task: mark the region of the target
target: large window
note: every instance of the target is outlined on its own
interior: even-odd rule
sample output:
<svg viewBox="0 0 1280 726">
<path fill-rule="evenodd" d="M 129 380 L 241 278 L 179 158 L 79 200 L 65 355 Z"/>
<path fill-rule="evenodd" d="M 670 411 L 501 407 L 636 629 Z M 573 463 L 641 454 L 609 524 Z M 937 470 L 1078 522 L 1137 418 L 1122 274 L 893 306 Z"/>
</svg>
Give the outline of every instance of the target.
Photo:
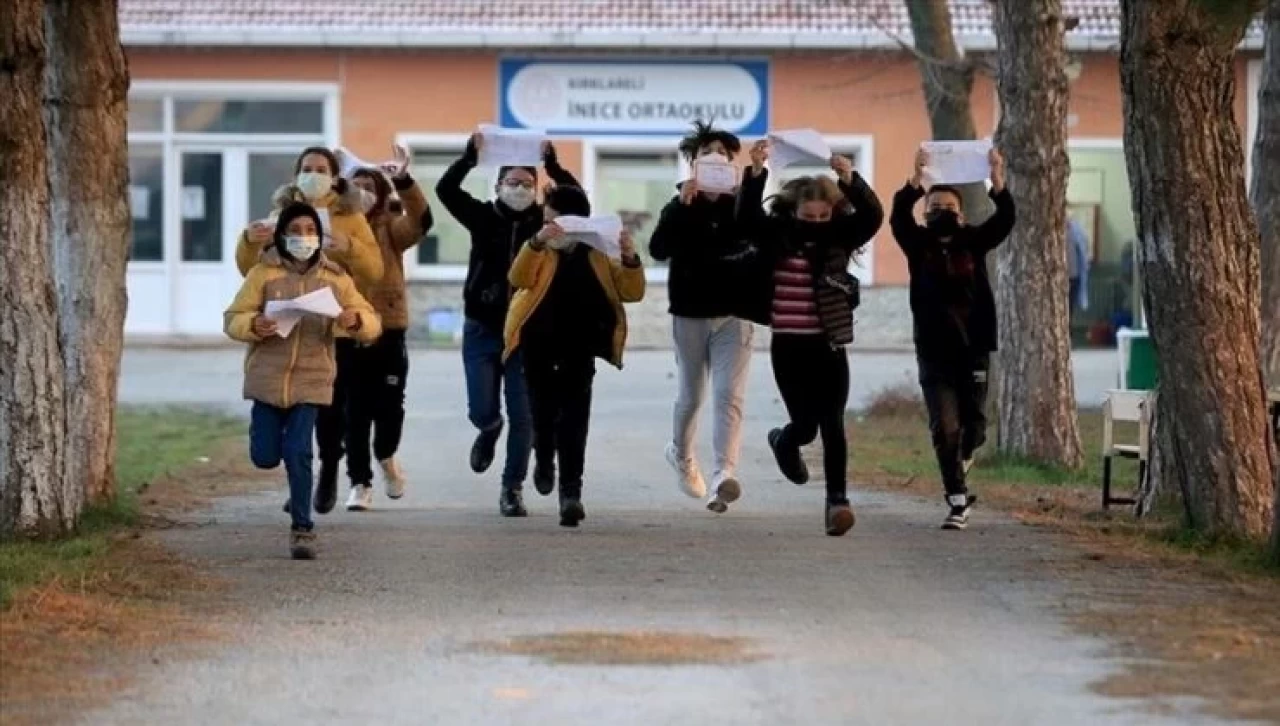
<svg viewBox="0 0 1280 726">
<path fill-rule="evenodd" d="M 149 144 L 132 144 L 128 149 L 129 172 L 129 200 L 132 224 L 131 261 L 156 262 L 163 260 L 163 212 L 164 206 L 163 157 L 162 146 Z"/>
<path fill-rule="evenodd" d="M 680 163 L 676 152 L 643 152 L 601 151 L 596 158 L 593 197 L 595 214 L 617 214 L 634 236 L 637 249 L 647 265 L 655 264 L 648 254 L 648 243 L 663 208 L 675 195 Z"/>
<path fill-rule="evenodd" d="M 458 142 L 457 149 L 448 149 L 442 146 L 428 150 L 420 148 L 414 148 L 411 165 L 411 173 L 426 194 L 433 213 L 433 227 L 417 247 L 416 258 L 419 265 L 466 265 L 469 259 L 470 243 L 469 233 L 443 206 L 436 195 L 435 186 L 448 167 L 459 158 L 466 140 Z M 488 200 L 492 195 L 493 171 L 475 167 L 463 182 L 463 189 L 479 200 Z"/>
<path fill-rule="evenodd" d="M 262 100 L 231 100 L 223 99 L 189 100 L 179 99 L 174 102 L 175 131 L 182 133 L 275 134 L 321 134 L 324 130 L 324 101 Z"/>
</svg>

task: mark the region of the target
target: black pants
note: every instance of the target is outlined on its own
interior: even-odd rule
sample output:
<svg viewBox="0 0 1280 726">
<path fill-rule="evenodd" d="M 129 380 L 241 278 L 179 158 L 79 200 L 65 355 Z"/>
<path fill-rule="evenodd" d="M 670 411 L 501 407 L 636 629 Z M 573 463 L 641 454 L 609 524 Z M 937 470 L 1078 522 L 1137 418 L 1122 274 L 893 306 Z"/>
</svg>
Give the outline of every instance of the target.
<svg viewBox="0 0 1280 726">
<path fill-rule="evenodd" d="M 356 342 L 347 338 L 340 338 L 335 341 L 335 353 L 336 373 L 332 402 L 328 407 L 319 407 L 315 428 L 318 453 L 322 465 L 335 466 L 344 456 L 344 442 L 346 426 L 349 379 Z"/>
<path fill-rule="evenodd" d="M 989 354 L 973 356 L 960 356 L 953 360 L 929 360 L 918 358 L 921 387 L 928 410 L 931 435 L 945 490 L 948 495 L 967 493 L 963 463 L 985 442 L 987 421 L 985 411 L 988 388 Z"/>
<path fill-rule="evenodd" d="M 404 330 L 385 330 L 380 338 L 370 346 L 356 347 L 351 354 L 347 388 L 348 394 L 346 444 L 348 459 L 348 474 L 353 484 L 371 482 L 373 475 L 370 457 L 370 438 L 372 432 L 372 450 L 374 459 L 382 461 L 395 455 L 400 444 L 405 414 L 404 406 L 408 367 L 408 359 Z"/>
<path fill-rule="evenodd" d="M 843 348 L 832 348 L 824 335 L 775 334 L 771 344 L 771 356 L 775 379 L 791 421 L 783 430 L 780 446 L 788 448 L 809 445 L 820 433 L 823 446 L 823 463 L 828 502 L 847 503 L 847 442 L 845 432 L 845 415 L 850 383 L 847 354 Z"/>
<path fill-rule="evenodd" d="M 538 465 L 545 468 L 558 460 L 561 496 L 580 497 L 583 478 L 595 366 L 594 356 L 583 353 L 555 353 L 529 349 L 524 352 L 524 364 L 533 424 L 533 448 Z"/>
</svg>

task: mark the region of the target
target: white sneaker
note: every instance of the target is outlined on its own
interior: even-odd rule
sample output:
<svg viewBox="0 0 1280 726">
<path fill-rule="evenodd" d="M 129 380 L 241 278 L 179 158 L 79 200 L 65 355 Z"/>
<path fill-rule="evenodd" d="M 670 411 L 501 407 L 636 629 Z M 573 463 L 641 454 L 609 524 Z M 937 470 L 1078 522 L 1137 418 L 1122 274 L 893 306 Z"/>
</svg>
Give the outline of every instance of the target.
<svg viewBox="0 0 1280 726">
<path fill-rule="evenodd" d="M 666 460 L 678 475 L 679 488 L 688 496 L 692 498 L 700 499 L 706 496 L 706 485 L 698 466 L 692 459 L 680 460 L 675 444 L 671 442 L 667 446 L 665 453 Z"/>
<path fill-rule="evenodd" d="M 713 495 L 706 505 L 708 510 L 719 514 L 726 513 L 728 505 L 740 499 L 742 487 L 739 481 L 731 475 L 717 474 L 715 478 L 716 483 Z"/>
<path fill-rule="evenodd" d="M 406 480 L 404 473 L 394 456 L 379 462 L 382 471 L 386 495 L 392 499 L 399 499 L 405 494 Z"/>
<path fill-rule="evenodd" d="M 364 485 L 355 485 L 350 488 L 350 493 L 346 505 L 347 511 L 366 511 L 372 508 L 373 502 L 373 486 L 366 484 Z"/>
</svg>

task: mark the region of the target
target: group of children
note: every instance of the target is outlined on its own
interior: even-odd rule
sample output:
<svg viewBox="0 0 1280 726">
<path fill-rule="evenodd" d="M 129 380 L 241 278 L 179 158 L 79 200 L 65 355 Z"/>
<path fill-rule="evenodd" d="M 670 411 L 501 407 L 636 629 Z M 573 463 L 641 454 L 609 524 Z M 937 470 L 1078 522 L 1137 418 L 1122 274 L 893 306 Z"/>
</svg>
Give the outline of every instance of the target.
<svg viewBox="0 0 1280 726">
<path fill-rule="evenodd" d="M 679 378 L 672 437 L 665 453 L 683 492 L 721 514 L 743 494 L 736 471 L 754 323 L 771 327 L 774 376 L 790 420 L 767 438 L 782 475 L 800 485 L 810 477 L 800 449 L 822 436 L 826 485 L 825 532 L 844 535 L 856 521 L 847 496 L 844 418 L 850 378 L 846 347 L 852 342 L 859 287 L 849 265 L 884 222 L 883 205 L 847 157 L 830 158 L 836 177 L 810 176 L 789 180 L 766 200 L 768 147 L 763 140 L 752 145 L 740 185 L 734 192 L 699 191 L 695 178 L 682 182 L 663 211 L 648 244 L 652 258 L 669 263 L 669 293 Z M 373 506 L 370 440 L 390 498 L 403 496 L 406 478 L 395 458 L 404 417 L 407 307 L 402 257 L 432 226 L 426 198 L 407 172 L 408 158 L 341 177 L 339 159 L 328 149 L 310 148 L 298 156 L 295 181 L 275 193 L 275 222 L 253 223 L 241 237 L 236 257 L 246 282 L 225 315 L 226 334 L 247 344 L 244 395 L 252 401 L 251 458 L 261 468 L 285 464 L 289 484 L 290 548 L 295 559 L 315 556 L 311 509 L 324 514 L 336 505 L 339 462 L 345 453 L 352 485 L 346 507 L 357 512 Z M 522 492 L 532 453 L 534 486 L 544 496 L 558 490 L 560 525 L 575 528 L 585 517 L 582 489 L 596 358 L 621 368 L 628 330 L 624 305 L 643 299 L 645 274 L 631 234 L 623 231 L 617 260 L 565 233 L 556 218 L 592 215 L 588 195 L 545 143 L 542 163 L 551 183 L 539 191 L 536 167 L 500 168 L 493 201 L 477 200 L 461 188 L 477 162 L 484 139 L 478 133 L 436 185 L 437 197 L 471 235 L 462 348 L 470 421 L 479 430 L 469 456 L 472 470 L 483 474 L 493 463 L 504 426 L 509 429 L 498 509 L 506 517 L 527 516 Z M 991 193 L 997 213 L 981 226 L 965 225 L 959 190 L 935 185 L 926 193 L 921 185 L 925 159 L 918 155 L 911 180 L 895 195 L 890 225 L 908 260 L 920 377 L 949 508 L 944 528 L 964 528 L 973 500 L 964 484 L 974 451 L 983 443 L 987 361 L 996 344 L 995 310 L 984 258 L 1011 230 L 1014 213 L 999 154 L 992 151 Z M 735 135 L 700 122 L 678 147 L 689 163 L 733 161 L 743 148 Z M 342 310 L 335 318 L 308 313 L 283 337 L 266 303 L 295 298 L 328 287 Z M 713 392 L 715 461 L 710 491 L 692 452 L 709 378 Z M 312 497 L 312 434 L 318 442 L 321 467 Z M 916 223 L 914 205 L 926 196 L 926 225 Z"/>
</svg>

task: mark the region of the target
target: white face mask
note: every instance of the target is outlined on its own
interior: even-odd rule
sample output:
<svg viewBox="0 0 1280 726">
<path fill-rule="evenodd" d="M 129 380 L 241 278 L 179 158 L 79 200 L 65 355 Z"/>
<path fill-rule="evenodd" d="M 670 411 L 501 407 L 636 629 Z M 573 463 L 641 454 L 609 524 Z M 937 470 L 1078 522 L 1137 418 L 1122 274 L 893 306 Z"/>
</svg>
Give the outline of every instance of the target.
<svg viewBox="0 0 1280 726">
<path fill-rule="evenodd" d="M 307 199 L 312 200 L 319 199 L 329 192 L 333 184 L 333 178 L 328 174 L 316 172 L 302 172 L 297 175 L 296 185 Z"/>
<path fill-rule="evenodd" d="M 533 190 L 522 186 L 504 186 L 499 189 L 498 197 L 508 207 L 517 212 L 521 212 L 529 208 L 535 202 L 535 195 Z"/>
<path fill-rule="evenodd" d="M 363 213 L 367 214 L 372 211 L 377 203 L 377 195 L 361 188 L 361 205 Z"/>
<path fill-rule="evenodd" d="M 285 237 L 285 248 L 289 255 L 298 260 L 309 260 L 316 252 L 320 246 L 320 237 L 312 235 L 290 235 Z"/>
</svg>

